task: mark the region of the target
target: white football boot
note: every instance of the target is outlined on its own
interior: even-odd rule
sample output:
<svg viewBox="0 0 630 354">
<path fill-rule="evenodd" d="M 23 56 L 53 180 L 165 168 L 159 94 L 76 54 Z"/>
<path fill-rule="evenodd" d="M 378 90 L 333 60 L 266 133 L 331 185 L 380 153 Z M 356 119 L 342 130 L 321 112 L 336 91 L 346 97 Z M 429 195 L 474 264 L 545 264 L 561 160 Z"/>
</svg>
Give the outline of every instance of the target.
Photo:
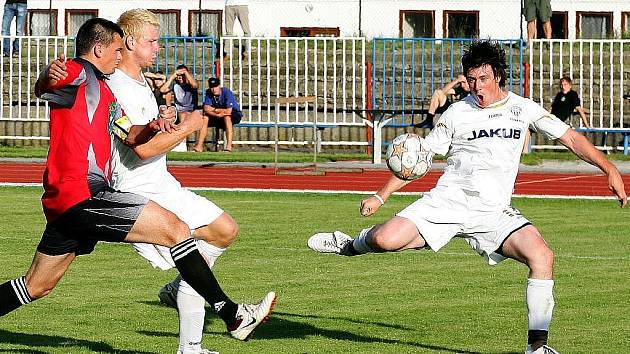
<svg viewBox="0 0 630 354">
<path fill-rule="evenodd" d="M 317 233 L 310 237 L 307 242 L 308 247 L 315 251 L 323 253 L 332 253 L 341 254 L 342 250 L 348 243 L 354 240 L 348 235 L 340 231 L 333 231 L 335 232 L 321 233 Z"/>
<path fill-rule="evenodd" d="M 525 354 L 559 354 L 557 351 L 550 347 L 546 345 L 540 346 L 537 350 L 533 351 L 531 345 L 528 345 L 526 349 Z"/>
<path fill-rule="evenodd" d="M 183 350 L 185 351 L 179 350 L 177 352 L 177 354 L 219 354 L 219 352 L 201 348 L 200 349 L 190 350 Z"/>
<path fill-rule="evenodd" d="M 232 337 L 243 341 L 248 339 L 251 335 L 255 328 L 266 321 L 271 313 L 276 302 L 276 294 L 273 292 L 269 292 L 259 304 L 239 304 L 236 315 L 237 323 L 237 327 L 232 330 L 228 329 Z"/>
</svg>

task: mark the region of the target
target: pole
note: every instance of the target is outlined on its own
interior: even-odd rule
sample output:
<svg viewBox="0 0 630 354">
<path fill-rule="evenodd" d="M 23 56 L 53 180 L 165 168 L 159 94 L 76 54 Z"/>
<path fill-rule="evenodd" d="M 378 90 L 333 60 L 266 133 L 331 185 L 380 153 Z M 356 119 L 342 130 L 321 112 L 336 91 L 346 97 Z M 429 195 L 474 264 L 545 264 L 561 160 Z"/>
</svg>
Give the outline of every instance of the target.
<svg viewBox="0 0 630 354">
<path fill-rule="evenodd" d="M 201 35 L 202 23 L 202 1 L 200 0 L 199 1 L 198 25 L 197 36 L 199 36 Z"/>
<path fill-rule="evenodd" d="M 53 24 L 52 17 L 52 0 L 49 0 L 49 35 L 51 36 L 53 35 L 52 28 Z"/>
<path fill-rule="evenodd" d="M 362 0 L 359 0 L 359 4 L 358 21 L 358 32 L 360 38 L 362 35 Z"/>
</svg>

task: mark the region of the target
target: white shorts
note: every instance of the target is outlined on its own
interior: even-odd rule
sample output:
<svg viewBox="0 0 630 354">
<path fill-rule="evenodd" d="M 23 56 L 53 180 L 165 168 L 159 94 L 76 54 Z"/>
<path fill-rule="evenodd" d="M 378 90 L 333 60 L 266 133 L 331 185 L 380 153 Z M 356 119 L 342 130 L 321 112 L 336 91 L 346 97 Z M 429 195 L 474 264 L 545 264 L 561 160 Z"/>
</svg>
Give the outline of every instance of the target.
<svg viewBox="0 0 630 354">
<path fill-rule="evenodd" d="M 478 211 L 466 209 L 466 204 L 443 198 L 436 198 L 427 194 L 398 213 L 397 216 L 403 217 L 413 222 L 429 247 L 436 252 L 444 246 L 454 237 L 461 237 L 479 254 L 492 266 L 506 258 L 495 251 L 500 248 L 505 239 L 519 229 L 531 224 L 518 210 L 510 206 L 501 211 Z"/>
<path fill-rule="evenodd" d="M 215 221 L 224 211 L 209 200 L 189 190 L 180 187 L 177 191 L 157 194 L 144 195 L 161 206 L 177 215 L 192 230 L 208 225 Z M 143 243 L 136 243 L 132 245 L 139 254 L 150 262 L 153 267 L 167 270 L 176 267 L 168 247 Z M 213 262 L 213 257 L 206 257 L 211 252 L 207 251 L 209 246 L 205 241 L 197 240 L 197 245 L 204 258 L 209 261 L 211 267 Z"/>
</svg>

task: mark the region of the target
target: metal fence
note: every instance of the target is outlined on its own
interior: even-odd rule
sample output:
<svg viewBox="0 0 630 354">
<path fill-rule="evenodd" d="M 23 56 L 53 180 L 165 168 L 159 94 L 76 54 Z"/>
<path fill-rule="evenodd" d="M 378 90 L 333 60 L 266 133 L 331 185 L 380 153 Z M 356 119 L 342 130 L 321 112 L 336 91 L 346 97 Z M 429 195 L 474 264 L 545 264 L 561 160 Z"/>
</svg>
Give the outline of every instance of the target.
<svg viewBox="0 0 630 354">
<path fill-rule="evenodd" d="M 529 73 L 529 96 L 549 110 L 552 102 L 559 89 L 559 80 L 564 76 L 569 76 L 573 82 L 573 88 L 579 95 L 591 127 L 603 129 L 630 128 L 630 104 L 625 103 L 622 95 L 629 93 L 630 89 L 627 84 L 630 80 L 630 40 L 532 40 L 529 44 L 527 59 L 530 68 Z M 582 123 L 579 119 L 572 122 L 581 127 Z"/>
<path fill-rule="evenodd" d="M 475 39 L 453 38 L 374 38 L 372 46 L 372 107 L 380 109 L 413 110 L 427 110 L 433 91 L 454 80 L 457 75 L 462 73 L 461 59 L 466 47 Z M 518 39 L 494 40 L 505 47 L 508 68 L 507 73 L 506 88 L 522 95 L 522 85 L 523 75 L 522 70 L 523 52 L 522 41 Z M 390 125 L 411 125 L 412 116 L 404 113 L 390 121 Z"/>
<path fill-rule="evenodd" d="M 278 116 L 279 123 L 296 125 L 310 123 L 316 120 L 318 124 L 351 125 L 365 125 L 361 118 L 353 113 L 353 109 L 364 109 L 366 105 L 366 48 L 365 38 L 302 37 L 298 38 L 288 37 L 267 38 L 245 37 L 222 37 L 221 42 L 221 50 L 226 56 L 222 59 L 221 72 L 223 85 L 233 90 L 243 109 L 242 123 L 259 124 L 273 124 Z M 315 96 L 315 105 L 284 104 L 276 113 L 275 98 L 291 96 Z"/>
</svg>

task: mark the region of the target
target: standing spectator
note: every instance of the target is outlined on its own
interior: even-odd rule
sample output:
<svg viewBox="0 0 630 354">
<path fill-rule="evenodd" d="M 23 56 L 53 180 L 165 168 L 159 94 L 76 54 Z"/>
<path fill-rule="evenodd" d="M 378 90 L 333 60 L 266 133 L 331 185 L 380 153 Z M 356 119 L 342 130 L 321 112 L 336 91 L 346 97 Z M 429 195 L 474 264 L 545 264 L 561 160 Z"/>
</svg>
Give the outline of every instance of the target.
<svg viewBox="0 0 630 354">
<path fill-rule="evenodd" d="M 208 84 L 209 88 L 206 92 L 204 100 L 203 110 L 205 123 L 199 131 L 197 142 L 193 150 L 199 152 L 203 151 L 203 145 L 207 131 L 208 126 L 218 127 L 225 130 L 226 134 L 226 143 L 224 151 L 232 152 L 233 130 L 233 125 L 240 123 L 242 116 L 242 112 L 238 103 L 233 93 L 230 89 L 220 86 L 219 79 L 213 77 L 208 79 Z"/>
<path fill-rule="evenodd" d="M 544 34 L 546 39 L 552 39 L 552 30 L 550 21 L 552 14 L 550 0 L 524 0 L 524 6 L 523 13 L 527 22 L 527 30 L 528 42 L 536 36 L 536 19 L 542 21 Z"/>
<path fill-rule="evenodd" d="M 235 19 L 238 18 L 245 37 L 250 37 L 251 35 L 249 24 L 249 10 L 248 8 L 249 0 L 225 0 L 225 11 L 226 33 L 227 36 L 234 36 L 234 29 Z M 241 53 L 244 59 L 246 58 L 246 53 L 248 46 L 241 47 Z M 229 50 L 227 53 L 232 50 L 232 41 L 228 41 Z M 225 58 L 229 58 L 226 54 Z"/>
<path fill-rule="evenodd" d="M 24 34 L 25 23 L 27 11 L 27 0 L 6 0 L 4 7 L 4 12 L 2 22 L 2 30 L 1 34 L 4 36 L 9 36 L 11 24 L 14 17 L 16 18 L 16 36 L 23 36 Z M 10 56 L 10 38 L 3 38 L 3 55 L 6 57 Z M 19 54 L 18 39 L 13 40 L 13 56 L 17 57 Z"/>
<path fill-rule="evenodd" d="M 580 99 L 576 91 L 572 90 L 572 80 L 567 76 L 565 76 L 560 79 L 559 86 L 560 84 L 560 90 L 555 97 L 552 104 L 551 113 L 564 122 L 565 122 L 570 118 L 574 111 L 578 112 L 585 128 L 590 128 L 590 126 L 584 111 L 581 105 Z"/>
<path fill-rule="evenodd" d="M 443 88 L 435 90 L 431 98 L 428 111 L 425 120 L 417 124 L 416 127 L 421 128 L 426 128 L 433 129 L 433 119 L 436 114 L 441 114 L 449 108 L 451 104 L 464 98 L 471 92 L 465 76 L 460 74 L 457 78 L 446 85 Z"/>
</svg>

